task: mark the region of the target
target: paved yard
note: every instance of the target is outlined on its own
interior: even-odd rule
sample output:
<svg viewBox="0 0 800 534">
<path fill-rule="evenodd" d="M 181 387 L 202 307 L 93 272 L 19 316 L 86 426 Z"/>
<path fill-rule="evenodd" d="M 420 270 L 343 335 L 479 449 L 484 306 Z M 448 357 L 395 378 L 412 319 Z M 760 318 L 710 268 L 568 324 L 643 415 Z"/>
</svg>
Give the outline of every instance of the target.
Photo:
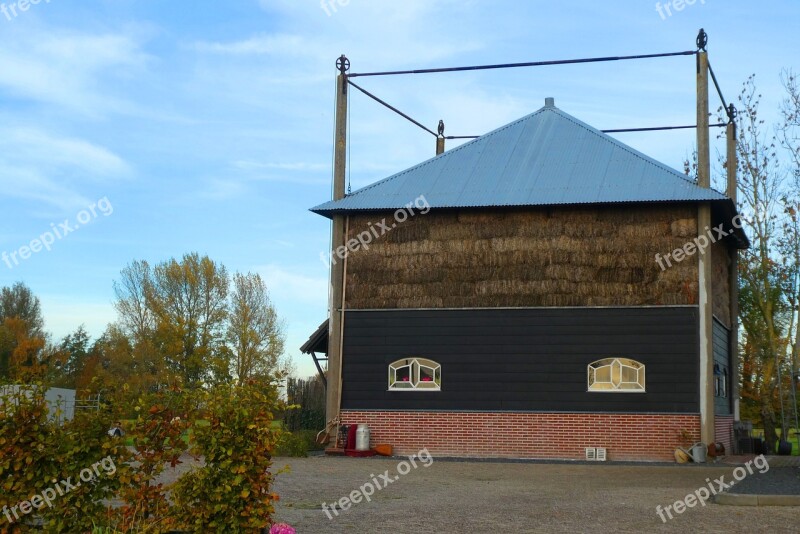
<svg viewBox="0 0 800 534">
<path fill-rule="evenodd" d="M 276 458 L 275 469 L 288 465 L 292 472 L 278 476 L 275 488 L 281 496 L 275 519 L 290 523 L 301 533 L 350 532 L 370 533 L 375 532 L 397 533 L 440 532 L 450 533 L 585 532 L 640 533 L 646 532 L 757 533 L 799 532 L 800 508 L 778 507 L 734 507 L 711 504 L 691 508 L 664 524 L 656 513 L 656 505 L 664 507 L 707 485 L 706 480 L 725 476 L 724 482 L 732 480 L 733 466 L 674 466 L 467 462 L 435 460 L 426 468 L 418 459 L 418 466 L 402 477 L 397 474 L 398 459 L 313 457 L 304 459 Z M 399 477 L 384 489 L 375 492 L 371 502 L 363 501 L 329 520 L 321 508 L 322 502 L 333 503 L 375 478 L 385 485 L 380 476 L 387 470 L 390 478 Z"/>
</svg>

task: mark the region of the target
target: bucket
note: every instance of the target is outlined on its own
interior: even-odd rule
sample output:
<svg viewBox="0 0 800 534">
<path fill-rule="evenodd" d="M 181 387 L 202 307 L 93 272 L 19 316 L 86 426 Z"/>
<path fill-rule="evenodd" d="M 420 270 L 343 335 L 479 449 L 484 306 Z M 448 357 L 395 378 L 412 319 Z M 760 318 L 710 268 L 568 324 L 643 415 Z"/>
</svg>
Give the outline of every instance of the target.
<svg viewBox="0 0 800 534">
<path fill-rule="evenodd" d="M 370 430 L 366 424 L 359 424 L 356 431 L 356 447 L 355 447 L 357 451 L 365 451 L 369 450 L 370 434 Z"/>
<path fill-rule="evenodd" d="M 691 455 L 694 462 L 699 463 L 705 463 L 707 454 L 707 447 L 703 442 L 699 442 L 692 446 L 691 451 Z"/>
</svg>

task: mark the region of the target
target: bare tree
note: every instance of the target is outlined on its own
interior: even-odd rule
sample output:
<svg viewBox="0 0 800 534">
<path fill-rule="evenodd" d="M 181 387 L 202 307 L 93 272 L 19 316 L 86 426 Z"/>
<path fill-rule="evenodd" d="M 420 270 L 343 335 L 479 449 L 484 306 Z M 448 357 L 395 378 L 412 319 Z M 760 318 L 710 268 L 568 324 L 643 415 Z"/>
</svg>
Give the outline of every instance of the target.
<svg viewBox="0 0 800 534">
<path fill-rule="evenodd" d="M 741 210 L 747 223 L 747 229 L 752 245 L 749 250 L 743 252 L 740 267 L 740 318 L 744 333 L 742 340 L 742 394 L 744 402 L 757 408 L 764 427 L 765 442 L 772 451 L 777 439 L 776 410 L 782 415 L 781 428 L 787 428 L 784 420 L 782 370 L 789 350 L 791 331 L 797 328 L 792 310 L 798 299 L 798 286 L 790 283 L 797 266 L 791 254 L 787 256 L 782 249 L 791 237 L 792 220 L 789 208 L 792 202 L 791 189 L 787 187 L 785 172 L 779 161 L 777 140 L 765 132 L 765 125 L 759 114 L 761 96 L 758 92 L 752 75 L 745 83 L 739 98 L 741 108 L 737 143 L 740 162 L 740 186 Z"/>
<path fill-rule="evenodd" d="M 145 339 L 151 335 L 155 328 L 155 320 L 152 312 L 147 303 L 147 297 L 149 289 L 152 285 L 152 271 L 147 261 L 134 261 L 121 271 L 121 279 L 112 283 L 116 298 L 114 305 L 118 313 L 119 323 L 132 338 L 136 340 Z"/>
</svg>

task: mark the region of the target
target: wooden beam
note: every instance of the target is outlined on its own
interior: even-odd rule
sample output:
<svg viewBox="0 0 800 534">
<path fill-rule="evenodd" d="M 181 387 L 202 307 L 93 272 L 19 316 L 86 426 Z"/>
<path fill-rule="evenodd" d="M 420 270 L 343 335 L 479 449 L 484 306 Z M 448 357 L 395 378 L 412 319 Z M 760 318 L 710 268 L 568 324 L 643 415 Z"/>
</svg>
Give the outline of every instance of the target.
<svg viewBox="0 0 800 534">
<path fill-rule="evenodd" d="M 731 379 L 729 386 L 729 395 L 733 402 L 732 409 L 736 421 L 740 420 L 738 332 L 739 326 L 738 315 L 739 311 L 738 300 L 739 290 L 738 286 L 739 280 L 738 266 L 739 256 L 739 251 L 737 247 L 731 246 L 729 250 L 731 255 L 731 263 L 729 271 L 730 307 L 731 325 L 730 346 L 729 346 L 731 366 L 729 375 Z M 738 200 L 738 163 L 737 140 L 737 127 L 732 113 L 731 119 L 726 130 L 727 146 L 727 195 L 736 205 Z"/>
<path fill-rule="evenodd" d="M 339 416 L 341 402 L 342 342 L 341 336 L 343 320 L 342 314 L 343 298 L 344 268 L 343 261 L 332 253 L 329 311 L 329 334 L 326 403 L 326 420 L 330 426 Z M 334 155 L 333 200 L 341 200 L 345 195 L 347 137 L 348 84 L 346 71 L 350 64 L 344 55 L 337 62 L 341 71 L 337 79 L 335 143 Z M 332 252 L 345 244 L 344 215 L 334 215 L 332 225 Z"/>
<path fill-rule="evenodd" d="M 710 139 L 709 116 L 709 68 L 708 53 L 704 51 L 700 51 L 697 55 L 697 131 L 698 169 L 698 185 L 707 188 L 711 187 L 710 173 L 711 169 L 710 160 Z"/>
<path fill-rule="evenodd" d="M 727 126 L 726 132 L 727 146 L 727 184 L 726 195 L 736 204 L 738 201 L 738 164 L 737 141 L 737 127 L 735 121 L 731 120 Z"/>
<path fill-rule="evenodd" d="M 712 255 L 709 247 L 704 253 L 699 254 L 699 337 L 700 341 L 699 354 L 700 380 L 699 384 L 701 428 L 701 441 L 707 444 L 715 441 L 713 350 L 713 284 Z M 698 156 L 698 186 L 710 188 L 711 183 L 709 109 L 709 65 L 707 52 L 701 49 L 697 55 L 697 134 Z M 711 207 L 709 203 L 702 203 L 698 210 L 698 236 L 703 235 L 711 226 Z"/>
</svg>

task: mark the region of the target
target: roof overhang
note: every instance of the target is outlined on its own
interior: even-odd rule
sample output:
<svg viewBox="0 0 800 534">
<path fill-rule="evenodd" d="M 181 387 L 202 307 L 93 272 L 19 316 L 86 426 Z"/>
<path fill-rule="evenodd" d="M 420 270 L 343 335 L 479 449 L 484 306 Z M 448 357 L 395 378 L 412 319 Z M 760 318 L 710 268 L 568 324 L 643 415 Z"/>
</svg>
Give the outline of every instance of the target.
<svg viewBox="0 0 800 534">
<path fill-rule="evenodd" d="M 324 354 L 328 354 L 328 334 L 329 330 L 327 318 L 312 335 L 311 335 L 306 343 L 302 345 L 300 349 L 303 354 L 312 354 L 317 353 Z"/>
</svg>

